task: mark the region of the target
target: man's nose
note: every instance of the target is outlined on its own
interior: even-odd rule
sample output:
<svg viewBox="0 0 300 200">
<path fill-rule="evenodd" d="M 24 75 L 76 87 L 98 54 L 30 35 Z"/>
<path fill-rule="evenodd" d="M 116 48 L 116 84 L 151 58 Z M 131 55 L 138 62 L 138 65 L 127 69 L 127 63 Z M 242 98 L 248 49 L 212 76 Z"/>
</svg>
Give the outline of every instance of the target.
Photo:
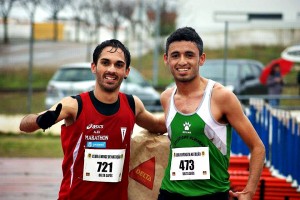
<svg viewBox="0 0 300 200">
<path fill-rule="evenodd" d="M 186 63 L 186 59 L 184 55 L 181 55 L 179 59 L 179 64 L 181 65 L 185 65 Z"/>
<path fill-rule="evenodd" d="M 112 64 L 108 67 L 108 71 L 112 72 L 116 72 L 116 68 L 114 64 Z"/>
</svg>

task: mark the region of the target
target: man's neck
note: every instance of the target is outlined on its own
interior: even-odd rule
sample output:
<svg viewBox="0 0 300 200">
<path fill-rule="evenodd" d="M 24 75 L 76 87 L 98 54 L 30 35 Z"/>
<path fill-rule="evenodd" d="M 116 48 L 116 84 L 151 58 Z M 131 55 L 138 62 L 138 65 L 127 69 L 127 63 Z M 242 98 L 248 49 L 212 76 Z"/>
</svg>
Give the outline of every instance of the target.
<svg viewBox="0 0 300 200">
<path fill-rule="evenodd" d="M 195 78 L 195 79 L 189 82 L 178 82 L 176 83 L 177 87 L 177 94 L 184 96 L 189 96 L 193 94 L 194 92 L 198 93 L 204 91 L 206 84 L 206 83 L 205 79 L 198 77 L 200 78 Z"/>
<path fill-rule="evenodd" d="M 92 92 L 94 92 L 94 95 L 97 100 L 103 103 L 110 104 L 114 103 L 118 100 L 119 90 L 117 90 L 113 92 L 108 92 L 100 89 L 96 89 Z"/>
</svg>

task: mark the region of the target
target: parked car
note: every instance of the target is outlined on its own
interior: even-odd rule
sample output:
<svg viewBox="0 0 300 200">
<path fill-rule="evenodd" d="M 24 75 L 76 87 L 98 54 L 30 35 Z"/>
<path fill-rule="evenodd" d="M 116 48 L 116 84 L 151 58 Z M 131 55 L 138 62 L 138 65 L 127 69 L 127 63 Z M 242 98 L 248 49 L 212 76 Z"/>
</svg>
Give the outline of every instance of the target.
<svg viewBox="0 0 300 200">
<path fill-rule="evenodd" d="M 57 102 L 64 97 L 69 96 L 76 95 L 86 91 L 94 90 L 95 81 L 95 77 L 90 68 L 90 63 L 70 63 L 72 64 L 67 64 L 60 67 L 58 69 L 48 83 L 46 92 L 45 105 L 46 109 L 48 109 Z M 127 79 L 125 79 L 121 85 L 120 90 L 125 93 L 135 95 L 139 97 L 149 111 L 161 111 L 162 109 L 160 102 L 160 95 L 144 78 L 134 67 L 130 67 L 130 73 Z"/>
<path fill-rule="evenodd" d="M 261 74 L 262 70 L 264 66 L 261 62 L 255 60 L 247 59 L 228 59 L 226 62 L 226 81 L 224 78 L 224 59 L 207 59 L 204 64 L 204 65 L 200 67 L 200 75 L 206 78 L 211 79 L 218 82 L 222 84 L 227 88 L 234 92 L 237 95 L 258 95 L 267 94 L 267 87 L 261 84 L 259 78 Z M 175 84 L 174 83 L 170 83 L 169 87 Z"/>
</svg>

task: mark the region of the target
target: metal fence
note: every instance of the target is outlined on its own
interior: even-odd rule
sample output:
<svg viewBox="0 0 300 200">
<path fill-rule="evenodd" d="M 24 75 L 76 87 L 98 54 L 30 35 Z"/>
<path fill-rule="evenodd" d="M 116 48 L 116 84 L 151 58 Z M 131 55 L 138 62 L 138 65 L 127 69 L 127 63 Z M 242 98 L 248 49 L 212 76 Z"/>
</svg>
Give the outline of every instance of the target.
<svg viewBox="0 0 300 200">
<path fill-rule="evenodd" d="M 297 187 L 300 192 L 300 129 L 299 125 L 300 123 L 300 111 L 292 110 L 285 110 L 278 108 L 271 107 L 264 99 L 258 98 L 253 98 L 249 100 L 249 106 L 246 110 L 246 113 L 249 119 L 258 133 L 264 144 L 266 149 L 266 163 L 275 175 L 284 176 L 289 181 L 291 181 L 293 186 Z M 247 147 L 235 130 L 233 130 L 232 145 L 232 153 L 237 154 L 248 155 L 249 151 Z"/>
</svg>

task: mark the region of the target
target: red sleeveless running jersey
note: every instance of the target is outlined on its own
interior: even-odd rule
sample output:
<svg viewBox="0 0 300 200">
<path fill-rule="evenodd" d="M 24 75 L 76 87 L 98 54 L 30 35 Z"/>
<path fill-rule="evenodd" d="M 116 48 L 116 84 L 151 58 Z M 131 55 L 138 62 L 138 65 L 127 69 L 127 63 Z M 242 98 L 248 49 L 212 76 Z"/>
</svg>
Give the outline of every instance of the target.
<svg viewBox="0 0 300 200">
<path fill-rule="evenodd" d="M 63 176 L 59 193 L 59 199 L 84 200 L 104 199 L 121 200 L 128 200 L 128 178 L 129 168 L 130 142 L 131 136 L 135 122 L 135 114 L 130 107 L 128 100 L 125 94 L 119 92 L 120 105 L 119 109 L 114 115 L 106 116 L 98 112 L 94 106 L 91 100 L 88 92 L 80 94 L 82 101 L 82 111 L 75 123 L 69 126 L 62 125 L 61 130 L 61 140 L 64 157 L 62 166 Z M 126 149 L 123 172 L 122 177 L 122 181 L 116 183 L 100 182 L 84 181 L 83 178 L 84 154 L 87 143 L 92 143 L 101 143 L 101 148 L 110 149 Z"/>
</svg>

